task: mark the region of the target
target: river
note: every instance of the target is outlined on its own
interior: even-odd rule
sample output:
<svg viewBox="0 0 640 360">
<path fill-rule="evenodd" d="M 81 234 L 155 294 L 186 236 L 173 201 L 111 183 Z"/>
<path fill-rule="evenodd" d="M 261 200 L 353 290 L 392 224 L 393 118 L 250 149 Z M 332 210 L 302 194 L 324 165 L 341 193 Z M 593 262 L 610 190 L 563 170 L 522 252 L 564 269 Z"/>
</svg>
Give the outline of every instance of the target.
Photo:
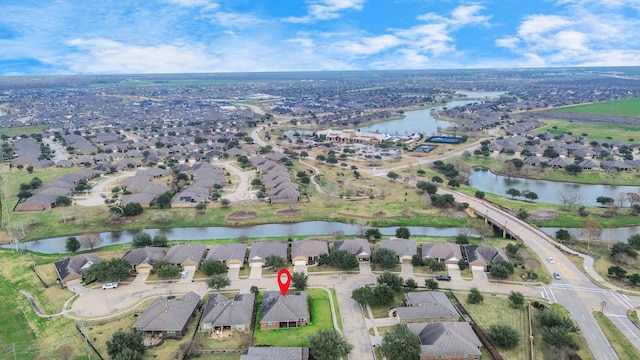
<svg viewBox="0 0 640 360">
<path fill-rule="evenodd" d="M 147 229 L 143 231 L 153 236 L 159 234 L 167 235 L 168 240 L 192 241 L 197 240 L 235 239 L 243 237 L 254 238 L 300 236 L 325 236 L 339 233 L 350 236 L 360 236 L 361 229 L 358 225 L 324 221 L 309 221 L 308 222 L 277 224 L 269 224 L 246 227 L 196 227 L 161 229 Z M 58 237 L 54 238 L 42 239 L 18 244 L 21 249 L 48 254 L 65 252 L 66 237 Z M 131 242 L 133 238 L 139 231 L 124 231 L 120 232 L 106 232 L 100 233 L 103 240 L 101 247 L 117 244 L 125 244 Z M 411 235 L 446 236 L 455 237 L 458 233 L 458 228 L 444 228 L 408 226 Z M 397 227 L 385 227 L 379 229 L 384 236 L 394 236 Z M 2 248 L 13 248 L 13 245 L 3 245 Z M 82 235 L 75 235 L 79 238 Z"/>
<path fill-rule="evenodd" d="M 469 185 L 479 190 L 507 197 L 506 192 L 509 188 L 514 188 L 521 191 L 526 190 L 532 191 L 538 195 L 536 202 L 555 204 L 563 204 L 560 194 L 574 194 L 578 195 L 580 199 L 577 203 L 581 205 L 590 206 L 602 206 L 595 200 L 600 196 L 610 197 L 614 199 L 618 198 L 619 193 L 625 193 L 629 192 L 640 193 L 640 186 L 620 186 L 593 184 L 581 184 L 566 182 L 517 178 L 508 178 L 504 176 L 491 173 L 489 170 L 476 170 L 470 176 L 469 181 Z M 624 206 L 629 206 L 627 202 Z M 525 199 L 519 196 L 519 199 Z"/>
</svg>

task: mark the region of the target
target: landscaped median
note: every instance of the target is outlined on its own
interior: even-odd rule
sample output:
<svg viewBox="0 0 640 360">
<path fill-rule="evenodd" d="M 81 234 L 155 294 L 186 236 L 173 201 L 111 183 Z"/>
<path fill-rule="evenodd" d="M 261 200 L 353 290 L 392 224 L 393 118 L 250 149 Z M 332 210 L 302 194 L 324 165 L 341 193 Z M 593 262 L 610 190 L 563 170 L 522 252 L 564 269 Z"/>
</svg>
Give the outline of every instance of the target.
<svg viewBox="0 0 640 360">
<path fill-rule="evenodd" d="M 260 320 L 262 313 L 260 303 L 261 305 L 263 293 L 259 293 L 254 332 L 254 346 L 263 346 L 306 347 L 310 346 L 309 336 L 315 335 L 319 331 L 323 329 L 334 329 L 328 294 L 325 289 L 306 289 L 309 299 L 310 321 L 308 325 L 296 328 L 265 330 L 260 330 Z"/>
<path fill-rule="evenodd" d="M 640 353 L 636 348 L 618 329 L 606 315 L 599 311 L 594 311 L 593 313 L 594 317 L 618 356 L 622 359 L 640 359 Z"/>
</svg>

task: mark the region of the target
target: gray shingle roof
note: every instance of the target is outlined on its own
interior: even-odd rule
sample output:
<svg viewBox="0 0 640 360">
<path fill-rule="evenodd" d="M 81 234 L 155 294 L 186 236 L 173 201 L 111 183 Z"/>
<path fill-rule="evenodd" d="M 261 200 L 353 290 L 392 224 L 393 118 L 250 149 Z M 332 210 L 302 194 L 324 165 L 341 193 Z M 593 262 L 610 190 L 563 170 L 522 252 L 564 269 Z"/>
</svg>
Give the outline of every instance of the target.
<svg viewBox="0 0 640 360">
<path fill-rule="evenodd" d="M 194 292 L 190 292 L 180 299 L 168 299 L 162 296 L 158 297 L 154 301 L 133 325 L 133 329 L 139 329 L 146 332 L 181 331 L 185 326 L 198 305 L 200 301 L 200 296 Z"/>
<path fill-rule="evenodd" d="M 122 258 L 132 265 L 138 265 L 142 263 L 146 263 L 152 265 L 163 259 L 165 255 L 165 248 L 161 247 L 146 247 L 142 248 L 138 248 L 129 250 Z"/>
<path fill-rule="evenodd" d="M 306 257 L 316 257 L 322 254 L 328 254 L 328 247 L 327 242 L 318 240 L 304 240 L 302 241 L 297 241 L 292 243 L 291 256 L 293 259 L 299 256 Z"/>
<path fill-rule="evenodd" d="M 277 255 L 281 257 L 286 260 L 287 258 L 287 243 L 271 242 L 254 242 L 251 246 L 249 257 L 249 262 L 264 261 L 269 255 Z"/>
<path fill-rule="evenodd" d="M 408 239 L 393 238 L 391 239 L 381 241 L 380 248 L 385 248 L 393 250 L 399 257 L 404 257 L 406 256 L 411 257 L 417 253 L 417 247 L 416 242 Z"/>
<path fill-rule="evenodd" d="M 230 243 L 228 244 L 214 246 L 210 249 L 206 258 L 208 260 L 213 260 L 229 262 L 231 260 L 238 260 L 244 262 L 246 251 L 247 245 L 239 243 Z"/>
<path fill-rule="evenodd" d="M 238 324 L 250 324 L 252 319 L 254 300 L 255 302 L 255 294 L 250 293 L 248 294 L 237 294 L 232 301 L 220 294 L 215 294 L 209 299 L 200 321 L 200 324 L 209 323 L 215 326 L 230 326 Z"/>
<path fill-rule="evenodd" d="M 417 323 L 407 324 L 408 329 L 419 337 L 421 344 L 421 355 L 450 355 L 461 354 L 480 355 L 480 350 L 479 348 L 482 344 L 468 323 L 464 322 L 436 322 L 434 323 Z"/>
<path fill-rule="evenodd" d="M 445 261 L 451 259 L 462 259 L 462 252 L 460 248 L 460 245 L 452 243 L 431 243 L 427 244 L 422 244 L 422 257 L 425 258 L 429 257 L 439 259 L 445 259 Z"/>
<path fill-rule="evenodd" d="M 262 315 L 260 322 L 266 322 L 297 321 L 301 318 L 309 318 L 310 316 L 307 293 L 303 291 L 288 295 L 283 297 L 279 291 L 264 292 L 262 304 Z"/>
<path fill-rule="evenodd" d="M 371 255 L 371 251 L 369 243 L 366 239 L 358 238 L 354 238 L 352 239 L 348 239 L 336 241 L 334 243 L 334 250 L 344 250 L 356 256 L 367 257 Z"/>
<path fill-rule="evenodd" d="M 453 306 L 444 293 L 431 291 L 429 292 L 421 292 L 405 293 L 405 303 L 409 306 L 397 307 L 397 314 L 400 320 L 423 319 L 428 319 L 449 318 L 457 315 L 457 311 Z"/>
<path fill-rule="evenodd" d="M 247 354 L 240 357 L 240 360 L 305 360 L 309 359 L 309 349 L 300 347 L 250 347 Z"/>
<path fill-rule="evenodd" d="M 65 279 L 68 275 L 73 274 L 81 275 L 85 271 L 93 264 L 101 261 L 97 254 L 91 253 L 87 254 L 80 254 L 72 256 L 56 262 L 54 264 L 58 273 L 60 280 Z"/>
<path fill-rule="evenodd" d="M 202 260 L 207 249 L 206 245 L 200 244 L 179 244 L 171 247 L 165 256 L 164 260 L 172 264 L 181 264 L 188 260 L 191 260 L 198 263 Z"/>
</svg>

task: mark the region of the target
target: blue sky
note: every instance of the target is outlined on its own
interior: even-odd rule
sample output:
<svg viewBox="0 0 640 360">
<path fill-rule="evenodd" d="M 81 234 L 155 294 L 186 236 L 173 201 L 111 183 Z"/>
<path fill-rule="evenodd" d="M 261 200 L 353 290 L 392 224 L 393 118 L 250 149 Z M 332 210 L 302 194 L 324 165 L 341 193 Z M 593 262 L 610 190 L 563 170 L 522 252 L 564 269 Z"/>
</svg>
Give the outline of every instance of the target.
<svg viewBox="0 0 640 360">
<path fill-rule="evenodd" d="M 640 0 L 485 0 L 473 1 L 451 0 L 260 0 L 5 0 L 0 3 L 0 75 L 110 74 L 275 71 L 474 68 L 548 67 L 563 66 L 640 66 Z"/>
</svg>

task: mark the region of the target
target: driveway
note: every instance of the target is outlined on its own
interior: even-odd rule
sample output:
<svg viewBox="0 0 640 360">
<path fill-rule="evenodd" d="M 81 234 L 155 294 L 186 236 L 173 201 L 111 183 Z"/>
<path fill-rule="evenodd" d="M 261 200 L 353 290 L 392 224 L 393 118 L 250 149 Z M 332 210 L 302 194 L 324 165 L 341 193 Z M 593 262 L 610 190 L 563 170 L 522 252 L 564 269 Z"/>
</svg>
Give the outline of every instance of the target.
<svg viewBox="0 0 640 360">
<path fill-rule="evenodd" d="M 359 265 L 360 274 L 365 275 L 371 275 L 372 273 L 371 266 L 369 262 L 360 262 Z"/>
<path fill-rule="evenodd" d="M 294 272 L 300 272 L 306 274 L 308 274 L 307 267 L 306 265 L 294 265 Z"/>
<path fill-rule="evenodd" d="M 449 268 L 448 271 L 448 273 L 452 280 L 462 280 L 461 272 L 459 269 Z"/>
<path fill-rule="evenodd" d="M 132 285 L 145 285 L 146 280 L 150 274 L 150 273 L 147 272 L 137 273 L 136 277 L 131 284 Z"/>
<path fill-rule="evenodd" d="M 240 268 L 229 268 L 228 271 L 228 277 L 231 281 L 238 280 L 239 280 L 239 276 Z"/>
<path fill-rule="evenodd" d="M 413 266 L 411 262 L 402 262 L 401 267 L 401 276 L 406 279 L 407 278 L 409 278 L 413 277 Z"/>
<path fill-rule="evenodd" d="M 472 270 L 474 279 L 475 282 L 482 283 L 487 283 L 488 281 L 487 274 L 485 271 L 481 270 Z"/>
<path fill-rule="evenodd" d="M 262 267 L 260 266 L 250 267 L 250 274 L 249 279 L 262 279 Z"/>
</svg>

